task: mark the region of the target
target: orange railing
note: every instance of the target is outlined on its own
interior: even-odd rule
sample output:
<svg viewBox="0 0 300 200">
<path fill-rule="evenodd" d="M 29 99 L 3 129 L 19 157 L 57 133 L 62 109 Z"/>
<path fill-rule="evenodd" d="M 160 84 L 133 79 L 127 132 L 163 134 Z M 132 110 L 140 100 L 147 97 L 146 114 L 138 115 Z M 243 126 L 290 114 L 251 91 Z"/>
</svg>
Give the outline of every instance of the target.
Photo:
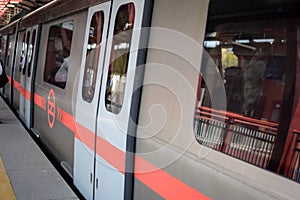
<svg viewBox="0 0 300 200">
<path fill-rule="evenodd" d="M 260 167 L 266 168 L 271 158 L 273 151 L 276 138 L 278 131 L 278 124 L 276 123 L 266 121 L 243 116 L 233 113 L 216 110 L 205 107 L 197 107 L 195 112 L 194 123 L 195 136 L 199 143 L 224 153 Z"/>
<path fill-rule="evenodd" d="M 291 130 L 287 137 L 287 141 L 286 142 L 285 147 L 281 161 L 280 165 L 278 169 L 278 173 L 283 172 L 283 175 L 289 178 L 298 182 L 300 182 L 300 131 L 296 130 Z"/>
</svg>

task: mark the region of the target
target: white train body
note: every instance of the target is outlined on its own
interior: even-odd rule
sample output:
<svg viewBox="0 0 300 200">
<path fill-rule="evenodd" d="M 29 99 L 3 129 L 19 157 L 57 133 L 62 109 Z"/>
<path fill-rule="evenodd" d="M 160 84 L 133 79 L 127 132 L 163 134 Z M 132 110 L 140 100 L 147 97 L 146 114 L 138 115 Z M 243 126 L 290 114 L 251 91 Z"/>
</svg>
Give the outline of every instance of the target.
<svg viewBox="0 0 300 200">
<path fill-rule="evenodd" d="M 299 198 L 300 192 L 298 183 L 275 173 L 281 173 L 278 163 L 278 171 L 271 167 L 271 153 L 263 164 L 250 162 L 246 157 L 238 157 L 229 153 L 224 146 L 228 141 L 223 138 L 223 150 L 210 146 L 211 138 L 203 136 L 204 132 L 221 134 L 229 127 L 215 128 L 231 117 L 239 118 L 233 114 L 226 113 L 226 87 L 218 70 L 219 66 L 212 51 L 202 43 L 207 40 L 208 34 L 214 30 L 219 36 L 228 32 L 238 33 L 243 24 L 266 23 L 265 27 L 276 31 L 281 21 L 286 20 L 291 26 L 286 28 L 289 42 L 286 46 L 295 53 L 290 53 L 285 49 L 277 52 L 287 55 L 286 63 L 291 63 L 291 71 L 299 69 L 299 59 L 295 56 L 300 47 L 291 47 L 292 41 L 299 41 L 300 24 L 292 20 L 299 19 L 299 15 L 288 17 L 277 15 L 273 22 L 262 13 L 254 12 L 259 3 L 246 11 L 242 9 L 231 13 L 213 15 L 214 5 L 224 5 L 217 1 L 199 0 L 182 1 L 178 0 L 56 0 L 24 16 L 0 30 L 4 54 L 1 58 L 10 81 L 2 91 L 2 95 L 18 114 L 26 127 L 33 132 L 74 180 L 74 184 L 86 199 L 294 199 Z M 206 106 L 204 92 L 209 90 L 212 104 L 207 119 L 218 118 L 215 126 L 211 127 L 212 122 L 206 125 L 200 126 L 197 120 L 198 106 Z M 297 107 L 297 93 L 293 88 L 293 99 L 286 101 L 286 96 L 279 102 L 291 102 L 289 121 L 267 122 L 255 130 L 274 125 L 274 130 L 281 130 L 296 117 L 291 114 Z M 66 81 L 57 81 L 56 73 L 64 62 L 68 62 Z M 228 39 L 219 39 L 219 46 L 224 48 L 232 45 L 233 37 L 228 35 Z M 289 72 L 284 76 L 293 80 L 284 84 L 297 86 L 296 73 Z M 262 4 L 268 8 L 274 6 L 286 6 L 281 1 L 267 6 L 267 2 Z M 199 77 L 205 80 L 207 87 L 200 90 Z M 252 152 L 245 147 L 243 151 L 255 154 L 256 158 L 263 155 Z M 260 116 L 258 124 L 268 120 Z M 248 124 L 253 125 L 254 121 L 249 119 Z M 254 21 L 246 18 L 253 15 Z M 223 110 L 216 114 L 212 114 L 216 110 Z M 286 85 L 284 89 L 286 95 L 288 90 Z M 229 21 L 236 16 L 236 21 Z M 224 6 L 225 11 L 230 6 Z M 204 119 L 202 114 L 198 119 Z M 240 46 L 249 44 L 239 43 Z"/>
</svg>

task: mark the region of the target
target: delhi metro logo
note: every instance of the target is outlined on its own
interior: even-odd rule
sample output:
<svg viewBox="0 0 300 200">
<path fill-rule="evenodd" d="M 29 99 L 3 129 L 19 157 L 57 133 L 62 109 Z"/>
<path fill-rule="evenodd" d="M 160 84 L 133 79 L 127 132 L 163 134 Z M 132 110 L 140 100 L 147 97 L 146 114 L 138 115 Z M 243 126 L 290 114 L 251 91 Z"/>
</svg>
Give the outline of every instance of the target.
<svg viewBox="0 0 300 200">
<path fill-rule="evenodd" d="M 55 120 L 55 109 L 56 105 L 55 98 L 54 90 L 52 88 L 49 92 L 48 97 L 48 102 L 47 100 L 48 105 L 47 106 L 48 120 L 48 124 L 50 128 L 53 128 Z"/>
</svg>

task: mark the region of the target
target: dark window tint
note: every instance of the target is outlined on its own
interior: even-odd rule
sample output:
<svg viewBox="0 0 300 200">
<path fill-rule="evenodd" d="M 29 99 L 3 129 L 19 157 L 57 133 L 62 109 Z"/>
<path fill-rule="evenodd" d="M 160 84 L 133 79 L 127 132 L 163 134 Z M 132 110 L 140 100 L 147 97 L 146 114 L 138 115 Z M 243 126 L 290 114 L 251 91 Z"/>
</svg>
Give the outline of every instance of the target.
<svg viewBox="0 0 300 200">
<path fill-rule="evenodd" d="M 1 40 L 0 45 L 0 61 L 2 65 L 3 66 L 4 66 L 5 58 L 6 49 L 7 47 L 6 48 L 7 42 L 7 36 L 3 36 L 2 38 L 1 36 L 0 42 Z"/>
<path fill-rule="evenodd" d="M 26 34 L 27 33 L 23 32 L 19 34 L 20 39 L 18 43 L 18 51 L 20 51 L 19 57 L 20 56 L 18 60 L 19 60 L 19 69 L 20 73 L 25 67 L 25 63 L 26 51 L 27 48 L 26 43 Z"/>
<path fill-rule="evenodd" d="M 29 46 L 28 55 L 28 74 L 27 74 L 29 78 L 31 76 L 32 68 L 33 57 L 34 57 L 33 55 L 35 50 L 35 46 L 36 34 L 36 30 L 34 30 L 32 34 L 31 41 Z"/>
<path fill-rule="evenodd" d="M 27 33 L 25 46 L 25 50 L 24 54 L 25 58 L 22 62 L 23 62 L 22 67 L 22 74 L 25 75 L 27 63 L 29 51 L 28 47 L 29 48 L 30 32 L 28 31 Z"/>
<path fill-rule="evenodd" d="M 14 35 L 8 35 L 8 42 L 7 55 L 5 68 L 8 69 L 10 66 L 11 68 L 11 64 L 12 48 L 12 37 L 13 39 Z"/>
</svg>

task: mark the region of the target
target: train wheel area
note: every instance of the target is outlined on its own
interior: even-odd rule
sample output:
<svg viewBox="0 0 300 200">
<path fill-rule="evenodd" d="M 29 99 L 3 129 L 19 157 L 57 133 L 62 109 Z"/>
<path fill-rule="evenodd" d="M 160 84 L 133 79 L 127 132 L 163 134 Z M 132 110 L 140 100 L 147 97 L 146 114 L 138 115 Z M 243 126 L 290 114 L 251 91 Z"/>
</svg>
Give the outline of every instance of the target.
<svg viewBox="0 0 300 200">
<path fill-rule="evenodd" d="M 58 172 L 38 146 L 33 140 L 29 134 L 3 100 L 4 99 L 0 98 L 0 122 L 1 120 L 0 129 L 0 199 L 79 199 L 64 179 Z"/>
</svg>

